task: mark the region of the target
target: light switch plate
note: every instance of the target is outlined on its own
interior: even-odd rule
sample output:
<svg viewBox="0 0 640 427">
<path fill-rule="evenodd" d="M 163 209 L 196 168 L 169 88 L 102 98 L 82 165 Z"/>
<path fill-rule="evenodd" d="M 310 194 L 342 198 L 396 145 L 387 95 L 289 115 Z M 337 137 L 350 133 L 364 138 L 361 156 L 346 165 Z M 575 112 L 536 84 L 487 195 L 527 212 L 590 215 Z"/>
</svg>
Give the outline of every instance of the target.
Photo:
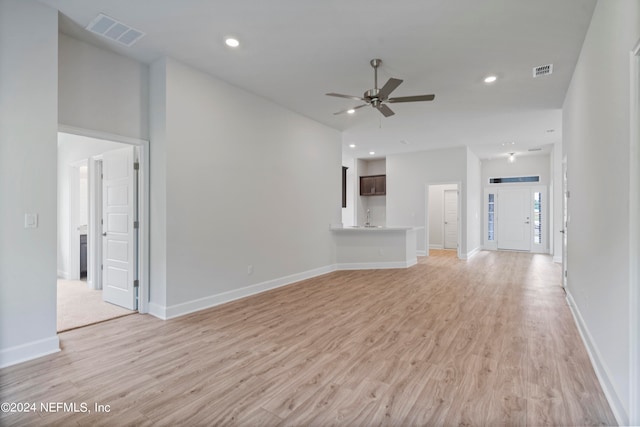
<svg viewBox="0 0 640 427">
<path fill-rule="evenodd" d="M 24 222 L 24 228 L 37 228 L 38 226 L 38 214 L 36 213 L 25 213 Z"/>
</svg>

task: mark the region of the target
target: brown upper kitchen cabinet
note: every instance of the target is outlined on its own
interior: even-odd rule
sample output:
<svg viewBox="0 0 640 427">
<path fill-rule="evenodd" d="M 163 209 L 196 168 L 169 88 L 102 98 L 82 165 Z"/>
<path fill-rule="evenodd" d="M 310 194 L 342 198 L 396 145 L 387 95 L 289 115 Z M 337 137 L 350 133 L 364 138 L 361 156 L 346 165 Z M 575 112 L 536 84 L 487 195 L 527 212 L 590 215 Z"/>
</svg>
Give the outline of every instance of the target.
<svg viewBox="0 0 640 427">
<path fill-rule="evenodd" d="M 386 195 L 386 175 L 375 175 L 371 176 L 360 176 L 360 196 L 367 196 Z"/>
</svg>

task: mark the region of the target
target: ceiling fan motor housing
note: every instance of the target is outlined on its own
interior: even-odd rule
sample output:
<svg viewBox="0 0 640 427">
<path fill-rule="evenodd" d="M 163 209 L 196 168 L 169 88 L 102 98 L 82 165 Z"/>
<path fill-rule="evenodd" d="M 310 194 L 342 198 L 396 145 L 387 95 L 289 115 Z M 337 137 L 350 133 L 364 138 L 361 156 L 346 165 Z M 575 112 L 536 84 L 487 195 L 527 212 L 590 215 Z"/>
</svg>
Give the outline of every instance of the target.
<svg viewBox="0 0 640 427">
<path fill-rule="evenodd" d="M 366 91 L 363 96 L 364 100 L 368 103 L 371 103 L 374 107 L 378 105 L 378 104 L 383 100 L 379 98 L 379 89 L 375 88 Z"/>
</svg>

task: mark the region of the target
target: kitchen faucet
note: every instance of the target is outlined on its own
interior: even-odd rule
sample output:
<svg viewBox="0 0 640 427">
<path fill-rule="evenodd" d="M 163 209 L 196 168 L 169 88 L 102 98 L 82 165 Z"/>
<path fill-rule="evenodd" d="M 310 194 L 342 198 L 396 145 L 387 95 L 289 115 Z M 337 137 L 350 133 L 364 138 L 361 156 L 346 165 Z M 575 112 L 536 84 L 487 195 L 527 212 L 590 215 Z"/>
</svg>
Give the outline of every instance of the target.
<svg viewBox="0 0 640 427">
<path fill-rule="evenodd" d="M 370 209 L 367 209 L 367 214 L 365 226 L 367 226 L 367 227 L 371 225 L 370 222 Z"/>
</svg>

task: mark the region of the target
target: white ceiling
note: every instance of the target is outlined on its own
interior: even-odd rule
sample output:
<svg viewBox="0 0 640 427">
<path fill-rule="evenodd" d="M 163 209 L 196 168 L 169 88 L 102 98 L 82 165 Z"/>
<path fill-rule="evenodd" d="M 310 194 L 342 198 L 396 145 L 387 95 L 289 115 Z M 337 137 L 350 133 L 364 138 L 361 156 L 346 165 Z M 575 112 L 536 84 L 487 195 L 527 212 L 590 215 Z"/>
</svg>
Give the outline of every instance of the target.
<svg viewBox="0 0 640 427">
<path fill-rule="evenodd" d="M 561 139 L 561 107 L 597 0 L 268 0 L 40 0 L 61 11 L 61 28 L 65 33 L 148 63 L 166 54 L 299 113 L 344 132 L 345 150 L 360 158 L 375 149 L 378 156 L 392 153 L 467 145 L 482 158 L 498 157 L 509 151 L 526 153 L 528 148 L 553 144 Z M 373 86 L 373 71 L 369 64 L 371 58 L 383 59 L 379 72 L 379 87 L 391 76 L 405 80 L 392 95 L 437 94 L 434 102 L 391 104 L 396 115 L 386 118 L 371 108 L 360 108 L 355 115 L 333 116 L 334 112 L 359 104 L 355 101 L 324 96 L 327 91 L 360 96 Z M 83 29 L 100 11 L 146 33 L 133 47 L 127 48 L 89 33 Z M 532 67 L 553 63 L 553 75 L 532 79 Z M 223 40 L 228 35 L 235 35 L 243 44 L 235 50 L 225 46 Z M 498 75 L 498 81 L 491 85 L 483 84 L 483 78 L 490 74 Z M 350 142 L 359 145 L 354 151 L 345 147 Z M 515 142 L 508 150 L 501 144 Z"/>
</svg>

